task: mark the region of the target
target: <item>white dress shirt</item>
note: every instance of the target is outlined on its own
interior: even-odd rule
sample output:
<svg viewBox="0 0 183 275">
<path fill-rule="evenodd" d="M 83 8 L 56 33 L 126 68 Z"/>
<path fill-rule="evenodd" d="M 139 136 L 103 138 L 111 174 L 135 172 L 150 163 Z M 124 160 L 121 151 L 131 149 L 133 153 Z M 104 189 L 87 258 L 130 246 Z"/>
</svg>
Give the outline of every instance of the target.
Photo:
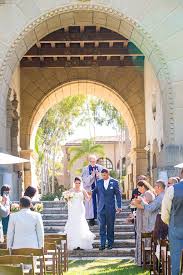
<svg viewBox="0 0 183 275">
<path fill-rule="evenodd" d="M 107 189 L 109 184 L 110 178 L 110 177 L 106 180 L 104 180 L 104 187 L 106 191 Z"/>
</svg>

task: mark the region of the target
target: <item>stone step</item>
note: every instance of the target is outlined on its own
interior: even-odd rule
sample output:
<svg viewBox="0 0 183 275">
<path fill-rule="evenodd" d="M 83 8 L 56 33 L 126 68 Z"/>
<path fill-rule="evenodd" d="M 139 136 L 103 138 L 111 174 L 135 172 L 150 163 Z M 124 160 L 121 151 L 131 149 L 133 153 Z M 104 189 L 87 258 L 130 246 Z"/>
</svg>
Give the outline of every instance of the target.
<svg viewBox="0 0 183 275">
<path fill-rule="evenodd" d="M 42 201 L 42 202 L 44 206 L 44 208 L 55 208 L 59 207 L 63 208 L 68 206 L 67 205 L 65 202 L 61 201 L 56 202 L 54 201 Z M 122 202 L 122 206 L 128 206 L 130 204 L 130 200 L 123 200 Z"/>
<path fill-rule="evenodd" d="M 68 213 L 58 213 L 58 214 L 54 212 L 55 213 L 48 213 L 44 214 L 44 212 L 42 215 L 43 219 L 54 220 L 66 220 L 68 215 L 66 214 Z M 122 219 L 127 218 L 130 213 L 130 212 L 125 211 L 125 212 L 118 214 L 116 214 L 116 218 L 120 218 Z"/>
<path fill-rule="evenodd" d="M 119 240 L 117 239 L 114 241 L 113 248 L 135 248 L 135 242 L 134 238 L 133 240 Z M 93 243 L 93 247 L 95 248 L 99 248 L 100 244 L 100 242 L 96 241 Z"/>
<path fill-rule="evenodd" d="M 128 225 L 121 225 L 115 224 L 115 231 L 126 232 L 134 232 L 134 226 Z M 57 226 L 63 230 L 64 230 L 65 223 L 62 224 L 59 222 L 60 223 L 56 222 L 44 221 L 44 226 L 57 227 Z M 90 226 L 90 230 L 93 232 L 95 232 L 99 231 L 99 229 L 98 225 L 94 225 L 96 226 Z"/>
<path fill-rule="evenodd" d="M 44 217 L 43 216 L 43 221 L 45 225 L 58 225 L 62 226 L 65 225 L 65 224 L 67 220 L 65 219 L 66 220 L 62 219 L 64 220 L 54 219 L 56 220 L 52 219 L 48 219 Z M 115 222 L 116 225 L 120 225 L 133 227 L 133 224 L 127 224 L 126 219 L 116 219 Z"/>
<path fill-rule="evenodd" d="M 43 212 L 41 213 L 46 214 L 53 214 L 51 213 L 58 214 L 68 214 L 68 209 L 56 208 L 44 208 Z M 130 208 L 124 207 L 126 208 L 122 208 L 122 213 L 130 213 Z"/>
<path fill-rule="evenodd" d="M 131 248 L 122 248 L 124 249 L 119 248 L 115 248 L 111 250 L 108 250 L 106 249 L 102 251 L 100 251 L 96 248 L 95 248 L 91 250 L 77 250 L 69 251 L 69 257 L 77 258 L 78 257 L 84 257 L 82 258 L 89 257 L 124 257 L 134 257 L 135 251 L 135 249 Z"/>
<path fill-rule="evenodd" d="M 128 239 L 133 240 L 135 239 L 135 235 L 134 232 L 115 232 L 114 235 L 114 239 L 117 240 L 123 241 L 124 240 L 130 240 Z M 96 240 L 99 240 L 100 239 L 99 232 L 96 232 L 95 234 L 96 236 Z"/>
<path fill-rule="evenodd" d="M 134 239 L 135 237 L 135 236 L 134 232 L 115 232 L 115 239 L 125 240 L 126 239 Z M 44 226 L 44 232 L 47 233 L 59 233 L 63 232 L 63 227 L 58 227 L 60 226 L 54 227 L 48 226 Z M 96 234 L 96 239 L 99 240 L 99 232 L 94 232 L 95 236 Z"/>
</svg>

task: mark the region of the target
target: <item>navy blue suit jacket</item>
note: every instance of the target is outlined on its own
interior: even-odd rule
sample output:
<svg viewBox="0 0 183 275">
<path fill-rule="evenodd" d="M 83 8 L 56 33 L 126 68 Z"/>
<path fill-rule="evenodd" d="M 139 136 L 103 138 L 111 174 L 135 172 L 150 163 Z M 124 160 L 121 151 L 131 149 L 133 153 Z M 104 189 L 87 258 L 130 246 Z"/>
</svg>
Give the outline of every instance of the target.
<svg viewBox="0 0 183 275">
<path fill-rule="evenodd" d="M 97 181 L 96 187 L 95 188 L 93 192 L 96 193 L 97 193 L 98 201 L 98 213 L 100 213 L 104 207 L 104 205 L 106 209 L 113 212 L 114 210 L 115 212 L 115 198 L 116 196 L 117 206 L 119 208 L 121 208 L 122 203 L 121 194 L 121 190 L 120 192 L 118 181 L 112 178 L 110 178 L 109 184 L 107 190 L 105 190 L 104 185 L 104 180 L 102 179 Z"/>
</svg>

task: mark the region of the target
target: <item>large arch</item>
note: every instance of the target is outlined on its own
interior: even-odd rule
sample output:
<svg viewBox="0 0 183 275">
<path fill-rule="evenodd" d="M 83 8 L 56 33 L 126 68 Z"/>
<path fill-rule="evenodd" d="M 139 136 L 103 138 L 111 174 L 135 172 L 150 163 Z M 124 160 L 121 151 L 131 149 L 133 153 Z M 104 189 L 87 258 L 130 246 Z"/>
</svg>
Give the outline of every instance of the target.
<svg viewBox="0 0 183 275">
<path fill-rule="evenodd" d="M 122 115 L 128 127 L 131 140 L 132 148 L 136 148 L 139 144 L 140 140 L 138 126 L 132 111 L 128 105 L 124 100 L 124 99 L 120 97 L 118 93 L 114 90 L 101 83 L 87 80 L 85 81 L 82 80 L 78 81 L 73 81 L 66 83 L 52 91 L 44 97 L 36 107 L 33 112 L 32 117 L 30 121 L 27 134 L 30 139 L 30 149 L 34 149 L 34 143 L 35 137 L 39 124 L 46 113 L 49 109 L 59 102 L 65 98 L 69 96 L 82 94 L 87 96 L 88 95 L 92 95 L 104 100 L 108 102 L 114 106 Z M 143 146 L 144 144 L 140 144 Z"/>
<path fill-rule="evenodd" d="M 67 0 L 39 1 L 31 0 L 28 4 L 26 0 L 3 1 L 5 2 L 0 7 L 0 32 L 1 36 L 0 49 L 0 87 L 1 91 L 0 104 L 0 148 L 6 151 L 6 108 L 7 96 L 13 72 L 26 52 L 41 38 L 47 34 L 62 27 L 66 27 L 70 25 L 93 25 L 106 27 L 123 35 L 135 44 L 144 54 L 146 59 L 152 66 L 159 82 L 162 98 L 163 120 L 164 152 L 161 162 L 163 167 L 172 165 L 176 161 L 182 161 L 181 156 L 177 156 L 177 152 L 182 146 L 183 131 L 181 118 L 183 114 L 183 102 L 182 98 L 183 76 L 182 47 L 181 48 L 183 20 L 181 15 L 183 7 L 181 0 L 153 1 L 140 0 L 137 7 L 135 0 L 124 1 L 96 0 L 94 4 L 93 1 L 72 0 L 72 2 Z M 167 155 L 173 156 L 171 153 L 174 146 L 175 155 L 173 159 L 167 157 Z M 7 20 L 8 16 L 12 20 Z"/>
<path fill-rule="evenodd" d="M 172 39 L 173 34 L 172 29 L 165 29 L 166 24 L 173 24 L 173 20 L 180 9 L 181 5 L 178 0 L 173 3 L 161 1 L 146 4 L 146 1 L 142 0 L 138 3 L 138 7 L 135 6 L 132 0 L 127 3 L 122 3 L 118 1 L 113 1 L 113 3 L 109 1 L 98 1 L 94 4 L 89 1 L 81 2 L 83 1 L 74 1 L 69 6 L 67 1 L 61 0 L 59 1 L 42 1 L 44 2 L 29 1 L 29 5 L 23 1 L 14 1 L 7 6 L 6 3 L 2 6 L 1 11 L 3 16 L 1 17 L 3 30 L 7 27 L 8 31 L 3 33 L 3 37 L 1 45 L 1 59 L 0 68 L 1 66 L 0 76 L 2 99 L 2 112 L 4 112 L 3 107 L 5 108 L 5 99 L 7 94 L 9 82 L 15 67 L 27 50 L 41 38 L 50 32 L 62 27 L 70 25 L 93 24 L 107 27 L 125 36 L 129 39 L 142 51 L 153 66 L 157 77 L 161 86 L 161 90 L 164 98 L 164 108 L 166 112 L 167 123 L 164 124 L 166 135 L 166 142 L 171 143 L 175 142 L 174 115 L 172 111 L 174 104 L 172 89 L 172 79 L 168 68 L 172 66 L 172 61 L 175 56 L 174 51 L 168 52 L 169 48 L 172 49 Z M 169 42 L 166 46 L 162 43 L 162 31 L 164 39 Z M 4 22 L 8 15 L 12 17 L 11 22 Z M 159 22 L 161 22 L 161 29 L 156 30 Z M 174 68 L 181 65 L 177 62 L 173 64 Z M 176 26 L 177 33 L 180 28 L 181 23 Z M 180 52 L 176 53 L 178 59 L 180 56 Z M 161 11 L 161 14 L 157 13 L 157 9 Z M 153 23 L 157 19 L 155 27 Z M 5 13 L 6 10 L 6 18 L 4 17 Z M 16 19 L 12 15 L 16 15 Z"/>
</svg>

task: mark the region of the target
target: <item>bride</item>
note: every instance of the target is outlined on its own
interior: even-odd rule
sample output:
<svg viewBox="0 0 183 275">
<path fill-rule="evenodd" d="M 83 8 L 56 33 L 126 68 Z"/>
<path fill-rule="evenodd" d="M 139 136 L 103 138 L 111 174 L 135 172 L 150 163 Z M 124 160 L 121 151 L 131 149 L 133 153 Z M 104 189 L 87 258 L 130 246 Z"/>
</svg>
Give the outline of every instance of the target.
<svg viewBox="0 0 183 275">
<path fill-rule="evenodd" d="M 89 229 L 88 223 L 87 222 L 85 218 L 85 214 L 84 199 L 86 200 L 90 200 L 91 198 L 85 190 L 81 187 L 82 182 L 80 177 L 75 177 L 74 181 L 74 185 L 73 188 L 69 190 L 70 194 L 72 194 L 71 198 L 68 199 L 68 219 L 65 226 L 65 232 L 67 235 L 68 245 L 68 249 L 71 250 L 76 249 L 74 250 L 85 249 L 92 249 L 92 244 L 94 240 L 95 236 Z"/>
</svg>

